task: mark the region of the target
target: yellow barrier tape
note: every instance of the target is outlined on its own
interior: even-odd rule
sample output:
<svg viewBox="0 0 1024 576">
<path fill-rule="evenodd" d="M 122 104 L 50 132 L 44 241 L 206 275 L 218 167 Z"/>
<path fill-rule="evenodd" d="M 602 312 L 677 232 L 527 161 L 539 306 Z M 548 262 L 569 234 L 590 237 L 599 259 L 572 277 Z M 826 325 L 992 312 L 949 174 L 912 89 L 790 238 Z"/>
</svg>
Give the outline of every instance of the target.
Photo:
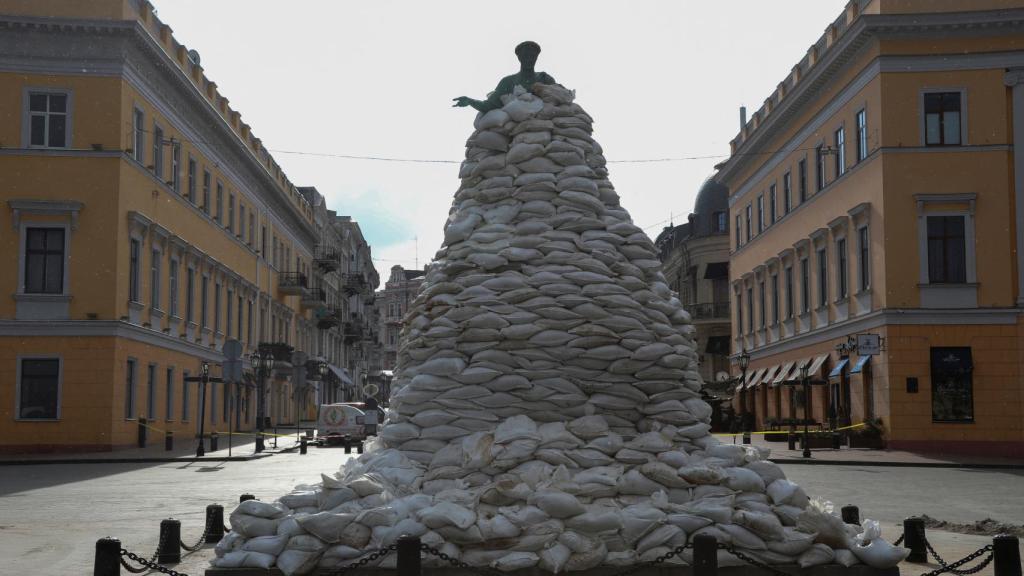
<svg viewBox="0 0 1024 576">
<path fill-rule="evenodd" d="M 814 430 L 813 433 L 829 433 L 858 428 L 866 426 L 866 423 L 862 422 L 860 423 L 835 429 L 819 430 Z M 749 433 L 752 435 L 788 434 L 790 434 L 790 430 L 780 430 L 776 431 L 753 431 Z M 742 436 L 744 432 L 739 432 L 735 433 L 723 433 L 713 434 L 713 436 L 727 437 L 732 436 Z M 798 424 L 793 434 L 802 434 L 802 429 Z"/>
<path fill-rule="evenodd" d="M 257 436 L 261 433 L 256 433 L 228 432 L 223 432 L 214 430 L 213 433 L 220 435 L 250 436 Z M 261 435 L 269 437 L 278 437 L 283 438 L 287 437 L 294 436 L 294 433 L 286 434 L 274 434 L 265 432 Z"/>
<path fill-rule="evenodd" d="M 138 424 L 148 429 L 154 430 L 165 434 L 167 433 L 167 431 L 147 424 L 142 422 L 139 422 Z"/>
</svg>

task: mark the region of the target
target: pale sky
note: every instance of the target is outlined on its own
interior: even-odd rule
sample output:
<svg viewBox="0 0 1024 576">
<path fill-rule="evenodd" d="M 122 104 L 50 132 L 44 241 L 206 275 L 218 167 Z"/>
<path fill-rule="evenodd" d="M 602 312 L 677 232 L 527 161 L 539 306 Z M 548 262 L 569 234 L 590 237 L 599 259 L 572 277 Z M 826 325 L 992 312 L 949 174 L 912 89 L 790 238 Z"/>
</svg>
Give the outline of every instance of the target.
<svg viewBox="0 0 1024 576">
<path fill-rule="evenodd" d="M 670 218 L 684 223 L 701 183 L 728 154 L 728 142 L 738 133 L 740 105 L 754 112 L 844 8 L 847 0 L 628 0 L 518 0 L 511 2 L 419 0 L 276 0 L 154 0 L 160 18 L 172 28 L 178 41 L 199 52 L 205 72 L 270 151 L 462 161 L 475 112 L 468 108 L 451 108 L 451 99 L 462 94 L 482 99 L 502 77 L 519 70 L 512 48 L 528 38 L 543 47 L 537 66 L 577 93 L 577 101 L 595 120 L 594 134 L 609 161 L 710 156 L 715 158 L 656 163 L 610 164 L 610 178 L 634 220 L 654 238 Z M 375 264 L 383 279 L 392 265 L 425 266 L 441 244 L 442 229 L 458 183 L 458 164 L 382 162 L 274 152 L 274 157 L 297 186 L 315 186 L 326 198 L 329 207 L 358 221 L 373 250 Z"/>
</svg>

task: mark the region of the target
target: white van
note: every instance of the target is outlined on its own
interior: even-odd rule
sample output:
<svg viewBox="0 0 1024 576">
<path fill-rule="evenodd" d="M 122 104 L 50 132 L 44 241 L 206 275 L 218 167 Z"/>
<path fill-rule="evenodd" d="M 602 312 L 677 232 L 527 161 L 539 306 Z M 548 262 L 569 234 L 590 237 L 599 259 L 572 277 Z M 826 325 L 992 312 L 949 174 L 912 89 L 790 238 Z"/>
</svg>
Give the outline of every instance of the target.
<svg viewBox="0 0 1024 576">
<path fill-rule="evenodd" d="M 339 439 L 346 436 L 354 440 L 364 440 L 366 436 L 365 424 L 366 420 L 364 411 L 351 404 L 339 403 L 335 404 L 324 404 L 319 406 L 317 428 L 317 436 L 328 439 L 332 437 Z"/>
</svg>

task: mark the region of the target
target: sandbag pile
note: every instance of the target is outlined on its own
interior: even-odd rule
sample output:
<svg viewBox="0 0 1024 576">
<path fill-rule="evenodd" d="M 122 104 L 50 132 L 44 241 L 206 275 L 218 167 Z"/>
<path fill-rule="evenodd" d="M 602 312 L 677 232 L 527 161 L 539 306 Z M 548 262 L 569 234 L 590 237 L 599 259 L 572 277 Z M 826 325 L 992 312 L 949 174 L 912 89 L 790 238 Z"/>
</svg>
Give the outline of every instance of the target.
<svg viewBox="0 0 1024 576">
<path fill-rule="evenodd" d="M 574 93 L 558 85 L 534 85 L 532 93 L 518 87 L 501 108 L 477 116 L 445 233 L 445 239 L 405 320 L 389 412 L 375 447 L 315 485 L 301 486 L 275 503 L 243 502 L 230 516 L 232 531 L 218 546 L 214 566 L 277 566 L 287 575 L 343 566 L 408 534 L 466 563 L 508 571 L 535 566 L 552 572 L 582 570 L 601 565 L 623 566 L 654 559 L 704 532 L 769 564 L 897 563 L 902 552 L 879 540 L 876 527 L 846 526 L 827 505 L 811 500 L 756 448 L 721 444 L 709 433 L 710 407 L 702 400 L 691 318 L 666 285 L 653 244 L 620 205 L 588 115 L 574 101 Z M 724 551 L 718 560 L 723 566 L 742 563 Z M 688 563 L 687 552 L 669 562 Z"/>
</svg>

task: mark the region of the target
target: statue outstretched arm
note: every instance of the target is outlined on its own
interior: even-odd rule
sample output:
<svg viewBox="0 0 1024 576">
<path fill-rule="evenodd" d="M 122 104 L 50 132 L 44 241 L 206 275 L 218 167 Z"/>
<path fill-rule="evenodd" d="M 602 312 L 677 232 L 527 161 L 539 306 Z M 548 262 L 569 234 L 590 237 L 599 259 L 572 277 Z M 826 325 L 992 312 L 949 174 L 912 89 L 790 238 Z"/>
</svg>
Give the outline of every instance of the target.
<svg viewBox="0 0 1024 576">
<path fill-rule="evenodd" d="M 512 86 L 509 78 L 505 78 L 500 81 L 495 90 L 488 94 L 486 100 L 478 100 L 464 96 L 461 96 L 454 99 L 455 103 L 452 107 L 460 107 L 469 106 L 480 112 L 485 112 L 502 107 L 501 96 L 512 91 Z"/>
</svg>

